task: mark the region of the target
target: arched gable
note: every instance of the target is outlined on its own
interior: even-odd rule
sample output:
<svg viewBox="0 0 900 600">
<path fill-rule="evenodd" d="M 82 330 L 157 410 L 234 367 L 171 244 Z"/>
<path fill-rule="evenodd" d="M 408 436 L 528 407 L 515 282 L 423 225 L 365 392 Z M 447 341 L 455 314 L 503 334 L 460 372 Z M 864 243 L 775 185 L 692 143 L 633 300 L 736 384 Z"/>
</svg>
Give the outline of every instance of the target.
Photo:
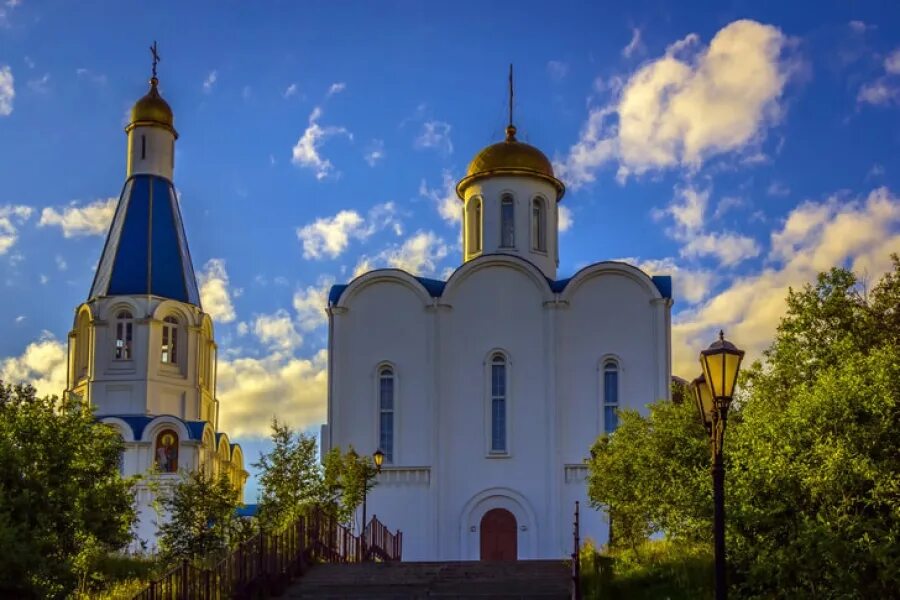
<svg viewBox="0 0 900 600">
<path fill-rule="evenodd" d="M 217 447 L 217 454 L 220 459 L 228 463 L 231 459 L 231 446 L 227 434 L 220 432 L 217 435 L 218 442 Z"/>
<path fill-rule="evenodd" d="M 450 303 L 454 295 L 469 276 L 483 269 L 491 267 L 505 267 L 522 274 L 534 284 L 536 290 L 541 295 L 542 301 L 552 301 L 553 294 L 547 279 L 539 269 L 530 262 L 522 258 L 506 254 L 486 254 L 470 260 L 455 270 L 448 280 L 441 296 L 445 302 Z"/>
<path fill-rule="evenodd" d="M 158 433 L 164 429 L 172 429 L 178 434 L 180 442 L 191 439 L 190 431 L 184 422 L 178 417 L 171 415 L 160 415 L 151 420 L 144 429 L 141 439 L 143 441 L 154 442 Z"/>
<path fill-rule="evenodd" d="M 377 269 L 366 273 L 353 280 L 342 292 L 336 304 L 339 307 L 348 308 L 357 294 L 361 293 L 365 288 L 375 284 L 387 282 L 399 284 L 414 293 L 420 300 L 424 306 L 432 305 L 432 296 L 420 281 L 410 274 L 400 269 Z"/>
<path fill-rule="evenodd" d="M 117 417 L 102 417 L 99 422 L 113 426 L 125 442 L 135 442 L 135 435 L 132 426 L 122 419 Z"/>
<path fill-rule="evenodd" d="M 98 313 L 96 317 L 110 321 L 116 318 L 117 314 L 123 310 L 128 310 L 136 320 L 141 318 L 140 310 L 138 304 L 132 299 L 128 297 L 116 297 L 113 301 L 104 305 L 98 304 Z"/>
<path fill-rule="evenodd" d="M 81 320 L 85 314 L 89 324 L 92 323 L 95 318 L 94 310 L 90 303 L 83 303 L 77 308 L 73 322 L 73 330 L 77 331 L 80 320 Z"/>
<path fill-rule="evenodd" d="M 565 301 L 571 301 L 582 284 L 592 279 L 610 275 L 623 276 L 636 283 L 646 294 L 649 300 L 663 299 L 663 297 L 651 278 L 644 271 L 632 265 L 623 262 L 613 261 L 603 261 L 585 267 L 576 273 L 566 284 L 561 294 L 561 299 Z"/>
<path fill-rule="evenodd" d="M 152 317 L 157 320 L 161 321 L 168 316 L 173 316 L 177 318 L 182 325 L 189 326 L 199 326 L 197 316 L 190 310 L 188 306 L 180 302 L 169 300 L 165 300 L 155 307 Z"/>
<path fill-rule="evenodd" d="M 243 452 L 240 445 L 236 444 L 231 444 L 231 462 L 234 468 L 239 472 L 244 470 L 244 461 Z"/>
<path fill-rule="evenodd" d="M 212 319 L 208 313 L 202 313 L 200 326 L 203 333 L 205 337 L 211 341 L 214 339 L 214 325 Z"/>
</svg>

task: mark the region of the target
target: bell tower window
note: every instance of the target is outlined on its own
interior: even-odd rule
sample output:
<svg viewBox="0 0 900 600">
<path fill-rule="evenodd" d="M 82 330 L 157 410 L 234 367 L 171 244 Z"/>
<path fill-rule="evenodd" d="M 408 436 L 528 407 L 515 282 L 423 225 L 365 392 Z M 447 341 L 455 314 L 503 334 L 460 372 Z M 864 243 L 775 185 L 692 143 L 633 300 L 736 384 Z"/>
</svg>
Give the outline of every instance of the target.
<svg viewBox="0 0 900 600">
<path fill-rule="evenodd" d="M 476 197 L 469 200 L 467 214 L 466 232 L 467 234 L 467 254 L 470 256 L 481 252 L 482 248 L 482 204 L 480 198 Z"/>
<path fill-rule="evenodd" d="M 514 219 L 515 215 L 514 200 L 512 196 L 504 195 L 501 201 L 501 246 L 511 248 L 515 246 L 515 226 Z"/>
<path fill-rule="evenodd" d="M 133 317 L 131 312 L 127 310 L 122 310 L 116 315 L 116 321 L 115 360 L 132 360 L 133 325 Z"/>
<path fill-rule="evenodd" d="M 534 250 L 540 252 L 547 252 L 546 241 L 546 216 L 543 199 L 539 198 L 535 198 L 532 202 L 532 245 Z"/>
<path fill-rule="evenodd" d="M 145 135 L 141 135 L 141 158 L 143 161 L 146 157 L 146 137 Z"/>
<path fill-rule="evenodd" d="M 169 316 L 164 319 L 162 332 L 161 363 L 174 364 L 177 362 L 178 342 L 178 322 L 176 318 Z"/>
</svg>

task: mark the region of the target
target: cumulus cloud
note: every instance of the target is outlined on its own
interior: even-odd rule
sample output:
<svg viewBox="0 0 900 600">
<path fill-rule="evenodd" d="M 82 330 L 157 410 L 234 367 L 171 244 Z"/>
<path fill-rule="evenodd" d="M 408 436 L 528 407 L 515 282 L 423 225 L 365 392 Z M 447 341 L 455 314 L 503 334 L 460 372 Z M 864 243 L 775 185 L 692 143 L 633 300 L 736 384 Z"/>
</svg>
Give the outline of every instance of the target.
<svg viewBox="0 0 900 600">
<path fill-rule="evenodd" d="M 207 76 L 204 80 L 202 85 L 204 93 L 211 93 L 212 90 L 218 79 L 217 70 L 212 70 Z"/>
<path fill-rule="evenodd" d="M 858 103 L 864 103 L 884 106 L 892 104 L 900 104 L 900 48 L 896 48 L 883 60 L 884 75 L 871 82 L 865 84 L 860 88 L 857 98 Z"/>
<path fill-rule="evenodd" d="M 115 212 L 118 199 L 114 197 L 105 199 L 99 199 L 89 204 L 81 206 L 74 202 L 63 208 L 46 207 L 42 210 L 38 227 L 53 226 L 61 227 L 64 237 L 69 238 L 95 235 L 101 236 L 106 234 Z"/>
<path fill-rule="evenodd" d="M 462 218 L 462 203 L 459 199 L 456 193 L 455 186 L 456 182 L 450 171 L 445 170 L 442 174 L 442 183 L 440 187 L 434 188 L 429 188 L 425 180 L 421 180 L 419 188 L 419 195 L 433 202 L 441 218 L 452 225 L 457 225 L 461 224 Z"/>
<path fill-rule="evenodd" d="M 453 145 L 450 139 L 451 126 L 446 122 L 434 120 L 430 120 L 424 122 L 420 133 L 414 142 L 415 148 L 424 149 L 432 148 L 437 149 L 447 154 L 452 154 L 453 150 Z"/>
<path fill-rule="evenodd" d="M 347 248 L 351 239 L 365 240 L 377 231 L 389 227 L 399 235 L 402 231 L 402 227 L 396 216 L 396 207 L 392 201 L 373 206 L 365 219 L 356 210 L 343 210 L 332 217 L 324 217 L 297 229 L 297 235 L 302 244 L 304 258 L 311 259 L 336 258 Z"/>
<path fill-rule="evenodd" d="M 711 291 L 715 278 L 713 272 L 709 270 L 690 268 L 678 263 L 674 258 L 652 259 L 643 260 L 631 258 L 616 259 L 634 265 L 650 275 L 672 275 L 674 300 L 678 303 L 685 302 L 689 304 L 695 304 L 705 299 Z"/>
<path fill-rule="evenodd" d="M 254 320 L 253 331 L 261 343 L 273 350 L 284 352 L 289 352 L 302 346 L 303 338 L 296 330 L 294 322 L 288 312 L 283 309 L 279 309 L 275 313 L 259 315 Z"/>
<path fill-rule="evenodd" d="M 578 141 L 559 166 L 562 177 L 574 188 L 594 180 L 597 167 L 614 160 L 619 162 L 618 177 L 622 180 L 633 174 L 679 166 L 695 170 L 706 160 L 714 156 L 747 149 L 759 143 L 768 127 L 779 120 L 782 113 L 781 99 L 785 85 L 794 71 L 794 63 L 786 55 L 789 41 L 779 29 L 750 20 L 738 20 L 722 28 L 705 49 L 696 34 L 691 34 L 669 46 L 663 56 L 645 64 L 630 77 L 609 105 L 592 108 Z"/>
<path fill-rule="evenodd" d="M 319 150 L 326 139 L 337 135 L 344 136 L 352 140 L 352 134 L 343 127 L 337 126 L 330 126 L 322 127 L 318 122 L 323 113 L 321 107 L 316 106 L 309 117 L 308 126 L 298 140 L 292 150 L 292 163 L 301 167 L 313 170 L 317 179 L 321 180 L 327 177 L 333 170 L 333 165 L 331 161 L 321 156 Z"/>
<path fill-rule="evenodd" d="M 228 323 L 235 320 L 236 314 L 232 302 L 229 276 L 226 270 L 224 259 L 214 258 L 206 262 L 202 270 L 198 274 L 199 289 L 202 307 L 211 317 L 215 321 L 221 323 Z"/>
<path fill-rule="evenodd" d="M 360 259 L 354 272 L 354 277 L 366 272 L 374 268 L 385 267 L 390 267 L 404 270 L 414 275 L 434 275 L 437 271 L 439 263 L 449 254 L 449 247 L 443 240 L 433 232 L 420 230 L 399 245 L 391 245 L 372 257 L 364 256 Z"/>
<path fill-rule="evenodd" d="M 220 427 L 234 438 L 242 436 L 265 436 L 269 434 L 272 417 L 277 416 L 280 422 L 301 430 L 321 424 L 326 420 L 327 394 L 327 350 L 322 349 L 310 358 L 300 358 L 277 352 L 262 358 L 240 358 L 229 360 L 219 359 L 217 375 L 217 394 L 221 404 Z"/>
<path fill-rule="evenodd" d="M 569 208 L 563 205 L 558 205 L 558 228 L 559 232 L 564 232 L 569 230 L 573 226 L 574 222 L 572 212 Z"/>
<path fill-rule="evenodd" d="M 33 208 L 23 205 L 0 205 L 0 256 L 4 255 L 11 249 L 18 239 L 18 227 L 31 217 Z"/>
<path fill-rule="evenodd" d="M 780 228 L 772 232 L 767 265 L 759 271 L 736 278 L 725 288 L 700 305 L 675 315 L 673 326 L 673 371 L 680 376 L 691 377 L 695 374 L 697 352 L 711 342 L 720 328 L 724 328 L 727 336 L 747 351 L 749 360 L 757 358 L 772 339 L 778 322 L 785 310 L 784 300 L 790 287 L 796 288 L 813 281 L 818 273 L 841 264 L 874 280 L 891 268 L 890 253 L 900 251 L 900 198 L 882 186 L 872 191 L 864 198 L 854 199 L 836 195 L 821 202 L 806 202 L 791 211 Z"/>
<path fill-rule="evenodd" d="M 14 79 L 10 65 L 0 66 L 0 116 L 9 116 L 13 111 L 13 103 L 15 96 Z"/>
<path fill-rule="evenodd" d="M 67 381 L 67 350 L 65 345 L 59 341 L 49 331 L 44 331 L 38 340 L 29 344 L 21 355 L 10 357 L 0 360 L 0 380 L 10 384 L 29 383 L 34 386 L 40 396 L 51 395 L 63 396 Z"/>
<path fill-rule="evenodd" d="M 297 314 L 297 323 L 300 329 L 307 332 L 312 331 L 327 324 L 327 314 L 325 310 L 328 304 L 328 294 L 335 281 L 333 277 L 321 277 L 316 285 L 297 290 L 293 297 L 293 306 Z"/>
<path fill-rule="evenodd" d="M 754 239 L 734 233 L 726 232 L 724 233 L 712 233 L 700 234 L 687 239 L 680 251 L 682 257 L 691 257 L 712 256 L 717 258 L 721 266 L 726 267 L 733 266 L 747 259 L 759 256 L 761 249 Z"/>
</svg>

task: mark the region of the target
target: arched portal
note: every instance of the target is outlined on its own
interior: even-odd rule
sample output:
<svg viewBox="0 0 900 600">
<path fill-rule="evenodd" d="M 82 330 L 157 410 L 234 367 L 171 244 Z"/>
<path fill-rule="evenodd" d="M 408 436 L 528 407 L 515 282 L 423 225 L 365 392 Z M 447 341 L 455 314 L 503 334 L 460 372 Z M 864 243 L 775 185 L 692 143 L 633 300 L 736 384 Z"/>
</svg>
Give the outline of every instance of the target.
<svg viewBox="0 0 900 600">
<path fill-rule="evenodd" d="M 495 508 L 486 512 L 480 522 L 480 559 L 492 561 L 514 561 L 518 558 L 517 539 L 517 522 L 515 516 L 507 510 L 502 508 Z"/>
</svg>

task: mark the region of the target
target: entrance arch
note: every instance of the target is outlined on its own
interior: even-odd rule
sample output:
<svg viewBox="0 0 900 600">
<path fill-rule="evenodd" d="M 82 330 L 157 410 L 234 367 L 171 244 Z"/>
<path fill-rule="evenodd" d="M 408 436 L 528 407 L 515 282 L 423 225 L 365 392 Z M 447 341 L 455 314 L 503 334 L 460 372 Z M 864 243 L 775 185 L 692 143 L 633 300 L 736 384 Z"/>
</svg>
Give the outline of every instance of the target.
<svg viewBox="0 0 900 600">
<path fill-rule="evenodd" d="M 491 561 L 517 561 L 518 553 L 517 544 L 518 530 L 516 518 L 512 513 L 503 508 L 495 508 L 486 512 L 480 521 L 480 559 Z"/>
<path fill-rule="evenodd" d="M 460 515 L 460 541 L 458 556 L 460 560 L 480 560 L 482 556 L 482 527 L 486 525 L 490 528 L 499 525 L 501 530 L 509 532 L 511 524 L 515 533 L 515 552 L 511 559 L 532 559 L 539 558 L 537 550 L 538 526 L 534 511 L 528 500 L 520 493 L 510 488 L 502 487 L 495 487 L 479 491 L 466 502 Z M 506 524 L 485 522 L 485 516 L 496 509 L 502 509 L 502 513 L 508 513 L 513 519 L 506 519 Z"/>
</svg>

